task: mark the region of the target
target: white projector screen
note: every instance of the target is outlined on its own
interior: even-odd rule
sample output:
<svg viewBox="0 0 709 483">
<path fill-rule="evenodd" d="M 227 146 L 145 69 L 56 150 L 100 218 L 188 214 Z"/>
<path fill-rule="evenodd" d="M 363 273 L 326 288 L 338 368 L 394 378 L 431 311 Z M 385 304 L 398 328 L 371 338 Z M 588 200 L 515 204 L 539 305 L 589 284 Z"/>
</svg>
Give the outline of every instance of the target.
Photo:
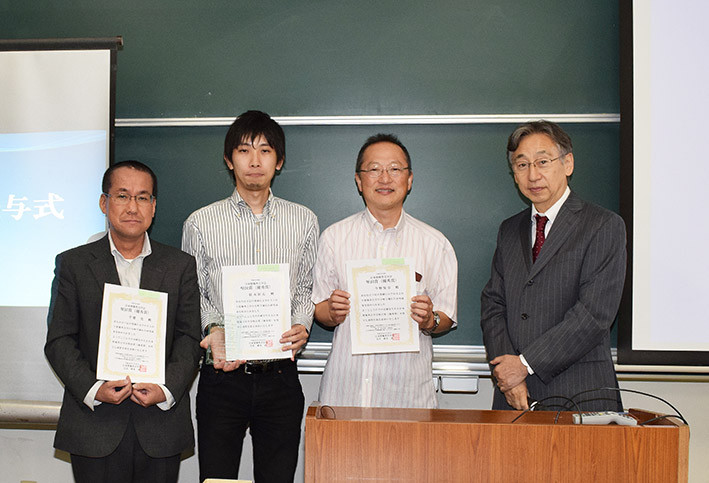
<svg viewBox="0 0 709 483">
<path fill-rule="evenodd" d="M 95 45 L 95 38 L 63 44 L 58 41 L 0 41 L 0 234 L 0 263 L 2 270 L 0 281 L 0 379 L 0 399 L 60 400 L 61 388 L 46 362 L 42 351 L 46 332 L 46 320 L 55 256 L 66 249 L 85 243 L 89 237 L 105 229 L 105 219 L 98 206 L 101 178 L 110 161 L 113 114 L 113 96 L 116 38 L 112 47 Z"/>
<path fill-rule="evenodd" d="M 709 178 L 709 164 L 703 160 L 703 143 L 706 132 L 702 119 L 709 110 L 706 80 L 709 76 L 709 60 L 706 54 L 709 32 L 704 24 L 709 12 L 709 3 L 693 0 L 641 0 L 632 2 L 632 11 L 622 12 L 621 32 L 622 162 L 622 211 L 631 232 L 632 263 L 621 320 L 619 335 L 619 362 L 626 364 L 689 365 L 709 366 L 709 321 L 704 298 L 709 292 L 709 259 L 705 248 L 709 239 L 709 218 L 701 208 L 707 203 L 706 182 Z"/>
</svg>

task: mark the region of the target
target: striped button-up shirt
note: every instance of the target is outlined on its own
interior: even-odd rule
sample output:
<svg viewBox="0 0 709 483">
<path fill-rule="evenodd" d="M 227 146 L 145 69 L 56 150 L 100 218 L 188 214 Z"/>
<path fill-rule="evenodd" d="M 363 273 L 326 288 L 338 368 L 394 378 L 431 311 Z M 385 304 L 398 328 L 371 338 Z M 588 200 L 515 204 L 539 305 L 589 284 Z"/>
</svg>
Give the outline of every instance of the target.
<svg viewBox="0 0 709 483">
<path fill-rule="evenodd" d="M 222 291 L 222 266 L 288 263 L 290 267 L 291 323 L 304 325 L 309 331 L 312 324 L 314 306 L 311 300 L 312 284 L 312 270 L 316 259 L 319 228 L 315 214 L 306 207 L 275 197 L 271 192 L 264 207 L 262 216 L 255 215 L 236 189 L 230 197 L 197 210 L 188 217 L 183 226 L 182 249 L 196 258 L 198 278 L 201 296 L 201 319 L 203 331 L 211 323 L 224 325 Z"/>
<path fill-rule="evenodd" d="M 322 234 L 314 275 L 313 302 L 318 303 L 328 298 L 334 289 L 347 290 L 346 262 L 350 260 L 380 258 L 409 257 L 414 259 L 416 273 L 422 275 L 417 284 L 417 294 L 427 295 L 432 299 L 434 310 L 441 310 L 455 322 L 457 302 L 457 261 L 453 247 L 443 234 L 437 230 L 403 212 L 395 228 L 385 230 L 367 209 L 329 227 Z M 419 332 L 420 352 L 351 355 L 350 316 L 342 323 L 335 328 L 331 350 L 321 382 L 319 399 L 322 404 L 346 406 L 385 407 L 410 407 L 433 408 L 437 406 L 432 376 L 432 338 Z"/>
</svg>

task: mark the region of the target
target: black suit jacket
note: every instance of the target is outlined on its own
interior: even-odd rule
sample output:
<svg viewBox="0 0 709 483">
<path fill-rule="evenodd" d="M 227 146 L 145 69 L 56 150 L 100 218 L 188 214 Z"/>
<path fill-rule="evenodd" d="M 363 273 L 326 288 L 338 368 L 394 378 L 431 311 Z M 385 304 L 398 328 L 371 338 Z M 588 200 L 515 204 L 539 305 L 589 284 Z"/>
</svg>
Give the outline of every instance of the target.
<svg viewBox="0 0 709 483">
<path fill-rule="evenodd" d="M 200 330 L 199 296 L 194 258 L 179 250 L 151 240 L 152 253 L 143 260 L 140 288 L 168 293 L 166 345 L 166 384 L 177 403 L 166 412 L 155 406 L 145 408 L 127 399 L 118 405 L 103 403 L 90 410 L 82 401 L 96 381 L 96 370 L 104 283 L 121 285 L 107 236 L 98 241 L 69 250 L 57 256 L 48 321 L 48 330 L 45 353 L 52 367 L 65 386 L 64 396 L 55 438 L 54 446 L 69 453 L 92 457 L 102 457 L 114 452 L 132 418 L 139 442 L 146 453 L 153 457 L 166 457 L 178 454 L 194 445 L 188 389 L 196 373 L 200 352 L 199 346 Z"/>
<path fill-rule="evenodd" d="M 532 264 L 531 207 L 503 222 L 500 226 L 490 279 L 481 295 L 481 326 L 489 360 L 504 354 L 523 355 L 535 372 L 526 381 L 531 397 L 537 401 L 550 396 L 570 397 L 579 392 L 600 387 L 618 387 L 610 351 L 610 330 L 617 312 L 624 283 L 626 264 L 626 239 L 624 222 L 616 213 L 583 201 L 572 192 L 559 211 L 536 262 Z M 588 400 L 580 408 L 587 410 L 622 410 L 618 393 L 587 393 L 577 400 Z M 509 409 L 503 394 L 496 387 L 493 409 Z M 566 404 L 563 399 L 545 401 L 547 405 Z"/>
</svg>

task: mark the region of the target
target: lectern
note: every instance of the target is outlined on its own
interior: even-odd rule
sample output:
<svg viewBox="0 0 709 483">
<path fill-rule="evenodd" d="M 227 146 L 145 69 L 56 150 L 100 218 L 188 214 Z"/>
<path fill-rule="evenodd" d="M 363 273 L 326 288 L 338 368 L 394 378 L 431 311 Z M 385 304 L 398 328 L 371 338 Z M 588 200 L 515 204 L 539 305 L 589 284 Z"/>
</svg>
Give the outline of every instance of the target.
<svg viewBox="0 0 709 483">
<path fill-rule="evenodd" d="M 643 426 L 592 425 L 573 425 L 571 412 L 562 412 L 555 423 L 556 412 L 528 412 L 514 422 L 520 411 L 402 409 L 311 406 L 306 415 L 305 438 L 305 482 L 403 481 L 410 482 L 463 482 L 467 481 L 534 482 L 567 482 L 634 481 L 687 482 L 689 427 L 673 418 L 658 420 Z M 658 416 L 646 411 L 631 409 L 630 413 L 642 423 Z"/>
</svg>

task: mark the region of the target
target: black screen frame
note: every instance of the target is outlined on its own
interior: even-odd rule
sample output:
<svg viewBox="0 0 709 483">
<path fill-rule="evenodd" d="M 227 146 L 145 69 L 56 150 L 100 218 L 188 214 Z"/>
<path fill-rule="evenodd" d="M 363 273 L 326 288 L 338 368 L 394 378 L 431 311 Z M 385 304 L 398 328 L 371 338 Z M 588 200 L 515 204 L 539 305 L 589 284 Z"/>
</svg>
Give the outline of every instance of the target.
<svg viewBox="0 0 709 483">
<path fill-rule="evenodd" d="M 619 4 L 620 82 L 620 112 L 621 116 L 620 131 L 620 213 L 625 221 L 628 235 L 628 263 L 624 291 L 619 311 L 617 354 L 618 365 L 703 366 L 709 366 L 709 351 L 683 351 L 641 350 L 633 349 L 633 270 L 634 264 L 633 247 L 634 219 L 634 118 L 633 9 L 633 0 L 621 0 Z M 677 372 L 682 372 L 680 367 Z"/>
</svg>

